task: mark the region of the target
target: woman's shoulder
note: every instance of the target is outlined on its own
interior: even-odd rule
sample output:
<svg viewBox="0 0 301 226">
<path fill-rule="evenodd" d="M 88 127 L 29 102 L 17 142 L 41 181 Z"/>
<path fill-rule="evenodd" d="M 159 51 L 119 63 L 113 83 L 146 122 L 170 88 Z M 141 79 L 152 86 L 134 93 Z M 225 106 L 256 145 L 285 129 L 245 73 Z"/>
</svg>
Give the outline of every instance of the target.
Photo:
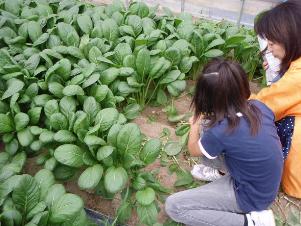
<svg viewBox="0 0 301 226">
<path fill-rule="evenodd" d="M 301 57 L 298 58 L 298 59 L 292 62 L 287 72 L 301 72 Z"/>
<path fill-rule="evenodd" d="M 254 105 L 265 115 L 270 115 L 274 117 L 274 113 L 273 112 L 265 103 L 261 101 L 256 99 L 251 99 L 253 100 L 249 100 L 249 103 Z"/>
</svg>

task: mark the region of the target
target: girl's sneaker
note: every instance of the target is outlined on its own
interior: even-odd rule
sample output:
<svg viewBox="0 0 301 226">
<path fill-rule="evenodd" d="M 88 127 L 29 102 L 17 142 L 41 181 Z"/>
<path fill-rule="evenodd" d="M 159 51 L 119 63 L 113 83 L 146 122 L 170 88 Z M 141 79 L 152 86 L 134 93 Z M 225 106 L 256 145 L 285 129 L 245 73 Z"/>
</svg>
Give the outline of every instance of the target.
<svg viewBox="0 0 301 226">
<path fill-rule="evenodd" d="M 214 181 L 221 178 L 223 175 L 219 174 L 221 173 L 216 169 L 206 166 L 202 164 L 196 164 L 198 165 L 194 165 L 193 169 L 191 171 L 192 176 L 196 179 L 204 181 Z"/>
<path fill-rule="evenodd" d="M 255 211 L 251 212 L 245 216 L 247 216 L 248 223 L 248 226 L 276 226 L 275 221 L 273 213 L 271 210 L 266 210 L 262 211 Z"/>
</svg>

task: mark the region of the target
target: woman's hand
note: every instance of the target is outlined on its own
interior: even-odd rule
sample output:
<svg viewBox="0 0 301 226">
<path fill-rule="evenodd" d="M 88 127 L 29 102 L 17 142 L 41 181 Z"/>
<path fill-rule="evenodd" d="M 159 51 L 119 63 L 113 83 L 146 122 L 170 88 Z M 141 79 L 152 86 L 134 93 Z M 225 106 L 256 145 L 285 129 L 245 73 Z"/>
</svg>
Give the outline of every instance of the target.
<svg viewBox="0 0 301 226">
<path fill-rule="evenodd" d="M 269 66 L 267 61 L 264 61 L 262 65 L 263 69 L 266 71 L 269 67 Z"/>
</svg>

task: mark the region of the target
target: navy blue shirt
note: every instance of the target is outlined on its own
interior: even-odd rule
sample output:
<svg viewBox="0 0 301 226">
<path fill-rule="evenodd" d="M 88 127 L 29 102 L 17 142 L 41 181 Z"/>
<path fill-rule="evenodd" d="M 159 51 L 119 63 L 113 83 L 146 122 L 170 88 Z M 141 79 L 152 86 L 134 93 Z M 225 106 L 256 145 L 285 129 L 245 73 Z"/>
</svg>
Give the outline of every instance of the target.
<svg viewBox="0 0 301 226">
<path fill-rule="evenodd" d="M 262 121 L 261 126 L 257 135 L 252 136 L 250 132 L 250 128 L 244 116 L 240 117 L 240 122 L 237 128 L 231 133 L 227 132 L 228 124 L 227 118 L 213 127 L 205 130 L 200 142 L 205 150 L 211 157 L 215 157 L 224 153 L 226 165 L 230 174 L 234 181 L 234 187 L 238 204 L 244 212 L 257 211 L 265 210 L 274 200 L 278 192 L 282 174 L 283 164 L 283 160 L 280 141 L 275 128 L 273 112 L 261 102 L 253 100 L 250 102 L 257 106 L 262 113 Z"/>
</svg>

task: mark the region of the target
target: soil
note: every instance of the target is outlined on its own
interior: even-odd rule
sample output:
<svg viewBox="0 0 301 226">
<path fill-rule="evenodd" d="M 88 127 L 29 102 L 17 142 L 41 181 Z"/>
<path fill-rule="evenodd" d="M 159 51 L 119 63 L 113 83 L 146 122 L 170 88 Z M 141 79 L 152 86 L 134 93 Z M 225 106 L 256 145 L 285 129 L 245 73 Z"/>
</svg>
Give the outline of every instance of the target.
<svg viewBox="0 0 301 226">
<path fill-rule="evenodd" d="M 167 119 L 166 113 L 162 111 L 162 107 L 155 107 L 147 106 L 139 117 L 134 120 L 140 127 L 141 131 L 147 136 L 152 138 L 159 137 L 163 129 L 166 128 L 170 129 L 171 134 L 169 139 L 174 140 L 178 139 L 175 134 L 175 124 L 170 123 Z M 76 181 L 69 181 L 64 183 L 67 191 L 80 195 L 84 201 L 85 205 L 89 208 L 99 212 L 111 218 L 114 218 L 115 212 L 120 203 L 120 197 L 117 197 L 112 200 L 107 200 L 99 196 L 92 193 L 93 192 L 81 191 L 78 187 Z M 173 185 L 176 181 L 176 177 L 174 174 L 170 175 L 168 168 L 161 165 L 160 160 L 158 160 L 145 169 L 147 171 L 158 170 L 157 177 L 163 186 L 173 189 Z M 290 205 L 298 206 L 300 209 L 300 200 L 287 197 L 280 193 L 278 199 L 272 207 L 275 212 L 284 219 L 289 209 L 287 207 Z M 181 114 L 186 113 L 189 109 L 191 100 L 191 96 L 186 92 L 178 98 L 174 100 L 174 104 L 180 115 Z M 35 162 L 35 158 L 29 159 L 25 167 L 25 172 L 34 175 L 40 168 Z M 178 157 L 180 166 L 190 170 L 190 166 L 185 156 L 181 153 Z M 159 212 L 158 222 L 163 223 L 167 218 L 165 213 L 163 204 L 160 204 L 161 211 Z M 138 218 L 135 212 L 127 224 L 131 226 L 138 225 Z M 250 83 L 251 89 L 253 93 L 257 93 L 260 89 L 259 85 L 255 83 Z M 190 87 L 194 82 L 189 82 Z"/>
</svg>

